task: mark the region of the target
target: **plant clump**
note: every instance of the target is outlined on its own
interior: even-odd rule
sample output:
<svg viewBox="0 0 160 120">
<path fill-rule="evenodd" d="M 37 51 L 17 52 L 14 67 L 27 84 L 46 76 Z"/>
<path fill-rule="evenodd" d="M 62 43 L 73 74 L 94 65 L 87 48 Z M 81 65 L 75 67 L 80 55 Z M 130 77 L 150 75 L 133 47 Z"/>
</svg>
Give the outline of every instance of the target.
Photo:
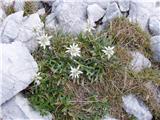
<svg viewBox="0 0 160 120">
<path fill-rule="evenodd" d="M 113 38 L 115 43 L 120 44 L 121 46 L 126 48 L 126 46 L 129 50 L 133 51 L 137 50 L 144 54 L 145 56 L 150 58 L 152 54 L 150 48 L 150 42 L 149 44 L 150 37 L 149 33 L 146 32 L 142 30 L 138 24 L 137 22 L 137 24 L 129 22 L 129 20 L 125 18 L 121 17 L 123 18 L 116 19 L 111 22 L 108 29 L 107 28 L 108 33 Z"/>
<path fill-rule="evenodd" d="M 132 58 L 128 53 L 129 50 L 141 50 L 146 52 L 143 52 L 149 55 L 148 36 L 143 35 L 142 31 L 138 29 L 135 29 L 139 26 L 131 24 L 128 20 L 118 18 L 110 24 L 110 28 L 105 32 L 98 34 L 94 35 L 89 32 L 88 34 L 79 34 L 76 38 L 72 36 L 68 35 L 64 35 L 58 32 L 48 34 L 54 36 L 51 38 L 50 36 L 44 35 L 47 42 L 39 42 L 41 46 L 38 49 L 33 55 L 37 62 L 39 67 L 39 72 L 35 80 L 24 92 L 34 107 L 34 108 L 38 110 L 43 114 L 47 114 L 47 112 L 53 113 L 56 120 L 98 120 L 102 118 L 107 114 L 112 115 L 120 119 L 129 119 L 130 117 L 123 111 L 121 106 L 122 100 L 121 101 L 122 96 L 131 93 L 138 95 L 141 95 L 142 99 L 148 104 L 150 108 L 154 113 L 155 117 L 158 117 L 158 110 L 156 110 L 150 102 L 152 102 L 150 98 L 146 100 L 147 91 L 143 85 L 146 82 L 150 80 L 153 81 L 160 81 L 160 76 L 159 74 L 160 70 L 153 67 L 145 70 L 139 73 L 134 73 L 129 70 L 128 66 Z M 124 30 L 124 23 L 128 29 L 124 31 L 126 31 L 131 29 L 133 33 L 131 35 L 130 30 L 126 38 L 123 31 L 121 34 L 121 29 Z M 143 49 L 142 43 L 145 45 L 146 49 Z M 38 37 L 40 41 L 44 37 Z M 116 36 L 120 35 L 119 38 Z M 118 29 L 117 33 L 115 31 Z"/>
<path fill-rule="evenodd" d="M 6 10 L 6 14 L 7 16 L 13 13 L 15 13 L 14 7 L 13 6 L 10 6 L 6 7 L 6 8 L 5 12 Z"/>
</svg>

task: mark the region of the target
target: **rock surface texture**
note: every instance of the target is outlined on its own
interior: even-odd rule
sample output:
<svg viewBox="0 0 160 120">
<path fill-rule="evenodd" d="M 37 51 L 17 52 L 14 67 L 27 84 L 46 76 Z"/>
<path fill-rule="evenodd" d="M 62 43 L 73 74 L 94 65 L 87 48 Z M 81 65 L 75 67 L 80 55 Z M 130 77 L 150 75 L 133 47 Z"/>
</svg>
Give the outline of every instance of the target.
<svg viewBox="0 0 160 120">
<path fill-rule="evenodd" d="M 107 21 L 105 22 L 109 23 L 110 22 L 117 17 L 123 16 L 122 15 L 117 3 L 116 2 L 112 2 L 114 3 L 109 4 L 108 9 L 107 7 L 106 13 L 103 19 L 103 22 Z"/>
<path fill-rule="evenodd" d="M 105 14 L 105 10 L 100 7 L 100 6 L 96 4 L 91 4 L 93 5 L 88 5 L 87 9 L 88 17 L 89 20 L 94 23 L 98 21 L 102 18 L 103 18 L 104 14 Z"/>
<path fill-rule="evenodd" d="M 148 20 L 151 14 L 150 13 L 149 9 L 146 8 L 145 5 L 144 5 L 140 2 L 136 2 L 132 1 L 130 4 L 129 16 L 128 17 L 130 21 L 135 23 L 139 23 L 143 30 L 147 31 L 147 28 Z"/>
<path fill-rule="evenodd" d="M 156 35 L 160 35 L 160 17 L 154 17 L 156 16 L 152 17 L 149 19 L 149 30 L 151 33 L 151 34 L 155 36 Z"/>
<path fill-rule="evenodd" d="M 137 99 L 134 95 L 130 94 L 130 95 L 125 96 L 122 98 L 123 102 L 123 106 L 126 112 L 130 114 L 135 116 L 138 120 L 152 120 L 152 115 L 151 113 L 141 100 Z"/>
<path fill-rule="evenodd" d="M 0 86 L 1 86 L 0 93 L 1 96 L 0 105 L 2 104 L 11 98 L 24 89 L 32 82 L 35 75 L 38 70 L 37 64 L 34 60 L 32 56 L 30 54 L 27 48 L 20 42 L 14 42 L 11 44 L 0 44 L 0 55 L 1 53 L 0 64 Z"/>
<path fill-rule="evenodd" d="M 152 53 L 153 51 L 153 57 L 155 61 L 160 62 L 160 36 L 155 36 L 151 38 L 151 44 L 150 42 Z"/>
<path fill-rule="evenodd" d="M 144 69 L 152 67 L 151 66 L 151 62 L 143 55 L 139 52 L 131 52 L 131 55 L 133 59 L 132 60 L 130 64 L 130 67 L 133 71 L 138 72 L 139 72 Z"/>
<path fill-rule="evenodd" d="M 86 5 L 75 3 L 62 3 L 60 4 L 59 4 L 57 8 L 55 10 L 55 15 L 61 29 L 66 33 L 70 33 L 74 35 L 78 34 L 79 33 L 84 31 L 86 27 Z"/>
<path fill-rule="evenodd" d="M 7 102 L 3 104 L 1 108 L 2 116 L 3 120 L 52 120 L 52 118 L 51 114 L 42 117 L 39 112 L 36 112 L 30 105 L 27 99 L 25 98 L 20 94 L 17 95 Z"/>
<path fill-rule="evenodd" d="M 36 35 L 35 30 L 42 30 L 42 29 L 44 25 L 41 21 L 38 14 L 37 13 L 33 14 L 28 17 L 23 17 L 23 11 L 21 11 L 10 15 L 4 20 L 0 28 L 0 42 L 4 43 L 8 43 L 16 41 L 20 41 L 23 42 L 30 51 L 34 51 L 36 48 L 38 44 L 37 45 L 37 40 L 35 38 Z"/>
</svg>

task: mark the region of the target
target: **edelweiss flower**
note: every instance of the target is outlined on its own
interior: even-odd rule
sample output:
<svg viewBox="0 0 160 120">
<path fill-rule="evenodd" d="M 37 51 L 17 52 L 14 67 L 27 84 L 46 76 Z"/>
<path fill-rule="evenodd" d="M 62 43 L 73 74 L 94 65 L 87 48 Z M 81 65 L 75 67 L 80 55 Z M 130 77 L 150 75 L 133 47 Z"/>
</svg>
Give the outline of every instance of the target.
<svg viewBox="0 0 160 120">
<path fill-rule="evenodd" d="M 83 72 L 79 70 L 79 67 L 81 66 L 79 66 L 76 68 L 71 67 L 70 76 L 70 78 L 71 76 L 73 80 L 74 79 L 79 78 L 79 75 L 83 73 Z"/>
<path fill-rule="evenodd" d="M 114 51 L 114 47 L 112 47 L 108 46 L 107 48 L 106 46 L 104 50 L 102 50 L 105 54 L 106 55 L 108 56 L 108 60 L 109 59 L 113 56 L 115 52 Z"/>
<path fill-rule="evenodd" d="M 87 19 L 87 27 L 85 31 L 86 32 L 92 32 L 90 31 L 95 30 L 94 26 L 95 26 L 94 22 L 90 21 L 92 20 Z"/>
<path fill-rule="evenodd" d="M 66 53 L 69 53 L 71 56 L 72 57 L 80 56 L 80 51 L 81 53 L 79 46 L 78 48 L 78 44 L 72 43 L 74 44 L 70 45 L 70 47 L 67 47 L 67 49 Z"/>
<path fill-rule="evenodd" d="M 35 81 L 34 81 L 37 87 L 38 86 L 40 85 L 40 80 L 43 78 L 39 75 L 42 73 L 38 72 L 35 78 Z"/>
<path fill-rule="evenodd" d="M 38 37 L 36 38 L 40 41 L 37 43 L 41 44 L 39 45 L 45 49 L 47 45 L 48 47 L 50 44 L 50 39 L 53 37 L 51 36 L 46 35 L 48 34 L 43 34 Z"/>
<path fill-rule="evenodd" d="M 40 84 L 40 81 L 39 80 L 35 80 L 36 87 L 37 86 L 41 85 Z"/>
</svg>

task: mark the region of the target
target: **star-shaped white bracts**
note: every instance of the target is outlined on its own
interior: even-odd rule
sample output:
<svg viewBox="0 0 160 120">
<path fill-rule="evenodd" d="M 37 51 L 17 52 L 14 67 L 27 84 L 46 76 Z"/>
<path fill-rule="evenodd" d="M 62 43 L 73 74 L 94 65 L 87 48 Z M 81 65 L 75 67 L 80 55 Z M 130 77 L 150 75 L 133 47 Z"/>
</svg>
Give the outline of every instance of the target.
<svg viewBox="0 0 160 120">
<path fill-rule="evenodd" d="M 38 43 L 39 43 L 41 47 L 43 47 L 44 50 L 46 48 L 46 46 L 50 46 L 50 39 L 53 37 L 51 36 L 46 35 L 48 34 L 44 34 L 40 35 L 38 38 L 37 36 Z"/>
<path fill-rule="evenodd" d="M 67 49 L 66 53 L 68 53 L 72 56 L 70 57 L 74 57 L 79 56 L 80 58 L 80 51 L 81 53 L 79 46 L 78 48 L 78 44 L 72 43 L 74 44 L 70 45 L 70 47 L 65 48 Z"/>
<path fill-rule="evenodd" d="M 71 76 L 73 80 L 74 79 L 79 78 L 79 75 L 83 73 L 83 72 L 79 70 L 79 68 L 80 66 L 76 67 L 78 68 L 73 68 L 71 65 L 70 76 L 70 78 Z"/>
<path fill-rule="evenodd" d="M 34 81 L 36 86 L 38 86 L 42 83 L 39 81 L 43 79 L 42 78 L 40 75 L 41 73 L 39 71 L 35 77 L 35 81 Z"/>
<path fill-rule="evenodd" d="M 105 56 L 106 54 L 109 60 L 112 56 L 113 56 L 115 52 L 114 51 L 114 47 L 113 47 L 107 46 L 109 47 L 103 47 L 105 48 L 101 51 L 105 53 Z"/>
<path fill-rule="evenodd" d="M 95 23 L 92 21 L 88 19 L 87 20 L 87 26 L 85 30 L 85 32 L 87 32 L 91 33 L 93 29 L 93 32 L 95 30 L 94 25 L 95 27 Z"/>
</svg>

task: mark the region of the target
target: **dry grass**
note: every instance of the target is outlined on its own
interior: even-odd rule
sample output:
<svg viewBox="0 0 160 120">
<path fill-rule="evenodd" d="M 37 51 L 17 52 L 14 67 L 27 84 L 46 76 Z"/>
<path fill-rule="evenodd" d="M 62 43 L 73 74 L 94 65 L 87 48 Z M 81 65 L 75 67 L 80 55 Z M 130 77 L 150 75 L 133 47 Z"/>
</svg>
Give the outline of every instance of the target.
<svg viewBox="0 0 160 120">
<path fill-rule="evenodd" d="M 108 34 L 112 35 L 114 40 L 115 40 L 115 43 L 117 43 L 121 45 L 121 46 L 126 48 L 126 47 L 130 49 L 128 50 L 138 50 L 143 53 L 146 57 L 151 57 L 151 50 L 149 49 L 150 47 L 149 38 L 150 40 L 150 35 L 146 32 L 145 32 L 140 28 L 138 24 L 130 23 L 128 19 L 124 18 L 118 18 L 120 19 L 116 19 L 111 22 L 109 27 L 107 31 L 108 33 Z"/>
</svg>

